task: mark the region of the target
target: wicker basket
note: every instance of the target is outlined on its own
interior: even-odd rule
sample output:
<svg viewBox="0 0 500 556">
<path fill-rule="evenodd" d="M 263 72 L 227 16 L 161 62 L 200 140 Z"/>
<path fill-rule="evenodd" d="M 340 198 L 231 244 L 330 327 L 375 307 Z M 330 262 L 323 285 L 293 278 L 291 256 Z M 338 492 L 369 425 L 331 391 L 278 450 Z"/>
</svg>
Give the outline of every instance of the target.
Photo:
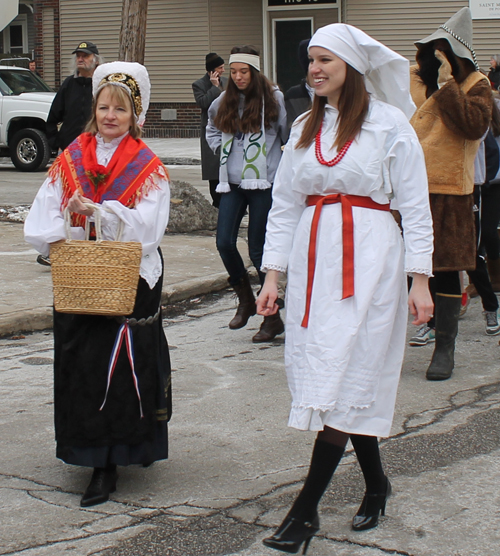
<svg viewBox="0 0 500 556">
<path fill-rule="evenodd" d="M 100 239 L 100 218 L 96 218 L 97 241 L 67 239 L 51 244 L 50 253 L 55 311 L 66 313 L 114 316 L 128 315 L 133 312 L 137 290 L 142 252 L 142 245 L 138 242 L 104 241 Z"/>
</svg>

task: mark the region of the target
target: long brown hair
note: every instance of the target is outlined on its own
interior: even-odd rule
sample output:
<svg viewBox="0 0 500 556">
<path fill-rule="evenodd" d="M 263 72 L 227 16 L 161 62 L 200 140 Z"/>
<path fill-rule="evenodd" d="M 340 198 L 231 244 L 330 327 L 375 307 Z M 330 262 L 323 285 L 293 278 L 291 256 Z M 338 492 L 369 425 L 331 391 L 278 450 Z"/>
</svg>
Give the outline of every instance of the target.
<svg viewBox="0 0 500 556">
<path fill-rule="evenodd" d="M 234 134 L 239 130 L 244 133 L 258 132 L 261 128 L 262 122 L 262 107 L 264 102 L 264 125 L 266 129 L 271 127 L 272 122 L 277 121 L 279 113 L 279 106 L 273 94 L 273 84 L 257 70 L 249 65 L 251 76 L 251 81 L 244 93 L 245 97 L 245 105 L 241 120 L 238 111 L 240 99 L 240 92 L 232 78 L 229 78 L 225 94 L 219 106 L 214 122 L 216 127 L 223 132 Z M 259 55 L 258 51 L 251 45 L 232 47 L 231 54 L 243 53 Z"/>
<path fill-rule="evenodd" d="M 366 90 L 363 75 L 347 63 L 345 82 L 340 95 L 338 108 L 339 118 L 337 132 L 332 147 L 341 148 L 347 141 L 352 140 L 360 133 L 362 125 L 367 115 L 369 104 L 369 96 Z M 327 98 L 315 95 L 311 111 L 307 118 L 300 139 L 294 148 L 306 148 L 310 146 L 319 130 L 323 120 Z"/>
</svg>

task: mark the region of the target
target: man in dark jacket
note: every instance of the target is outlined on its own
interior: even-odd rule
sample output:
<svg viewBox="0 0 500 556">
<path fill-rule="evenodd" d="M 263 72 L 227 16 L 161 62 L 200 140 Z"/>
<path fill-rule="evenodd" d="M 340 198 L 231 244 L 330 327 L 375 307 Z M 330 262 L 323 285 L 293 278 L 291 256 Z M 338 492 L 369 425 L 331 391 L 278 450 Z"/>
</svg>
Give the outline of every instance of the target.
<svg viewBox="0 0 500 556">
<path fill-rule="evenodd" d="M 97 47 L 94 43 L 88 41 L 80 43 L 72 53 L 74 55 L 73 59 L 74 73 L 66 78 L 53 100 L 46 124 L 46 132 L 49 145 L 53 151 L 64 150 L 83 130 L 91 115 L 92 101 L 92 76 L 96 67 L 102 62 Z M 39 254 L 36 261 L 40 264 L 50 266 L 50 258 Z"/>
<path fill-rule="evenodd" d="M 87 41 L 80 43 L 73 52 L 74 58 L 74 73 L 65 79 L 54 99 L 47 119 L 46 128 L 49 144 L 54 151 L 63 150 L 82 132 L 91 115 L 92 101 L 92 76 L 96 67 L 102 62 L 97 47 L 94 43 Z"/>
<path fill-rule="evenodd" d="M 203 77 L 192 84 L 193 91 L 196 103 L 201 109 L 200 136 L 202 168 L 202 180 L 209 180 L 210 193 L 213 202 L 213 206 L 218 207 L 220 200 L 220 194 L 215 191 L 219 181 L 219 157 L 212 152 L 206 140 L 205 134 L 208 121 L 208 109 L 215 98 L 217 98 L 225 87 L 227 79 L 220 76 L 224 71 L 224 60 L 215 53 L 210 53 L 206 55 L 206 68 L 207 72 Z"/>
<path fill-rule="evenodd" d="M 302 79 L 301 83 L 290 88 L 286 92 L 284 96 L 287 115 L 287 124 L 290 129 L 296 118 L 308 110 L 310 110 L 314 91 L 309 81 L 310 77 L 308 72 L 309 66 L 308 46 L 311 39 L 306 39 L 299 42 L 298 53 L 298 59 L 306 77 Z"/>
</svg>

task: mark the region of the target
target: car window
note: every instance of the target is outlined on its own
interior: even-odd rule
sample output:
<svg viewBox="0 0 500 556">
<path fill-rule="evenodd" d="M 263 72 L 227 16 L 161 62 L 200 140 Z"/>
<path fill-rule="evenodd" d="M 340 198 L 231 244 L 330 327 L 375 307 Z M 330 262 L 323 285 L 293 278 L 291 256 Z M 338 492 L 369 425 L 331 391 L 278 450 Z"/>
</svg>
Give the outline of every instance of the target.
<svg viewBox="0 0 500 556">
<path fill-rule="evenodd" d="M 27 92 L 53 92 L 51 88 L 41 79 L 30 71 L 10 70 L 0 70 L 0 90 L 2 94 L 7 96 L 18 95 Z"/>
</svg>

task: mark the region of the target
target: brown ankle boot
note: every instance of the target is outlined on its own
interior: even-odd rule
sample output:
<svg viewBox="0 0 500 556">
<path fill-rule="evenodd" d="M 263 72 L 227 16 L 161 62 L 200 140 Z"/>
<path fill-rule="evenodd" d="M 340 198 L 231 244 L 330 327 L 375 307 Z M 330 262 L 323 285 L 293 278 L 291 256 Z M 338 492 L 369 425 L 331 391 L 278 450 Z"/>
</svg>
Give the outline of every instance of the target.
<svg viewBox="0 0 500 556">
<path fill-rule="evenodd" d="M 279 311 L 274 315 L 265 317 L 258 332 L 253 336 L 252 341 L 254 343 L 268 342 L 273 340 L 276 336 L 283 333 L 285 329 L 284 324 L 280 316 Z"/>
<path fill-rule="evenodd" d="M 251 287 L 248 274 L 245 274 L 238 284 L 235 284 L 233 287 L 238 297 L 239 303 L 236 314 L 230 322 L 228 327 L 231 329 L 240 329 L 246 325 L 250 317 L 256 314 L 255 298 Z"/>
</svg>

